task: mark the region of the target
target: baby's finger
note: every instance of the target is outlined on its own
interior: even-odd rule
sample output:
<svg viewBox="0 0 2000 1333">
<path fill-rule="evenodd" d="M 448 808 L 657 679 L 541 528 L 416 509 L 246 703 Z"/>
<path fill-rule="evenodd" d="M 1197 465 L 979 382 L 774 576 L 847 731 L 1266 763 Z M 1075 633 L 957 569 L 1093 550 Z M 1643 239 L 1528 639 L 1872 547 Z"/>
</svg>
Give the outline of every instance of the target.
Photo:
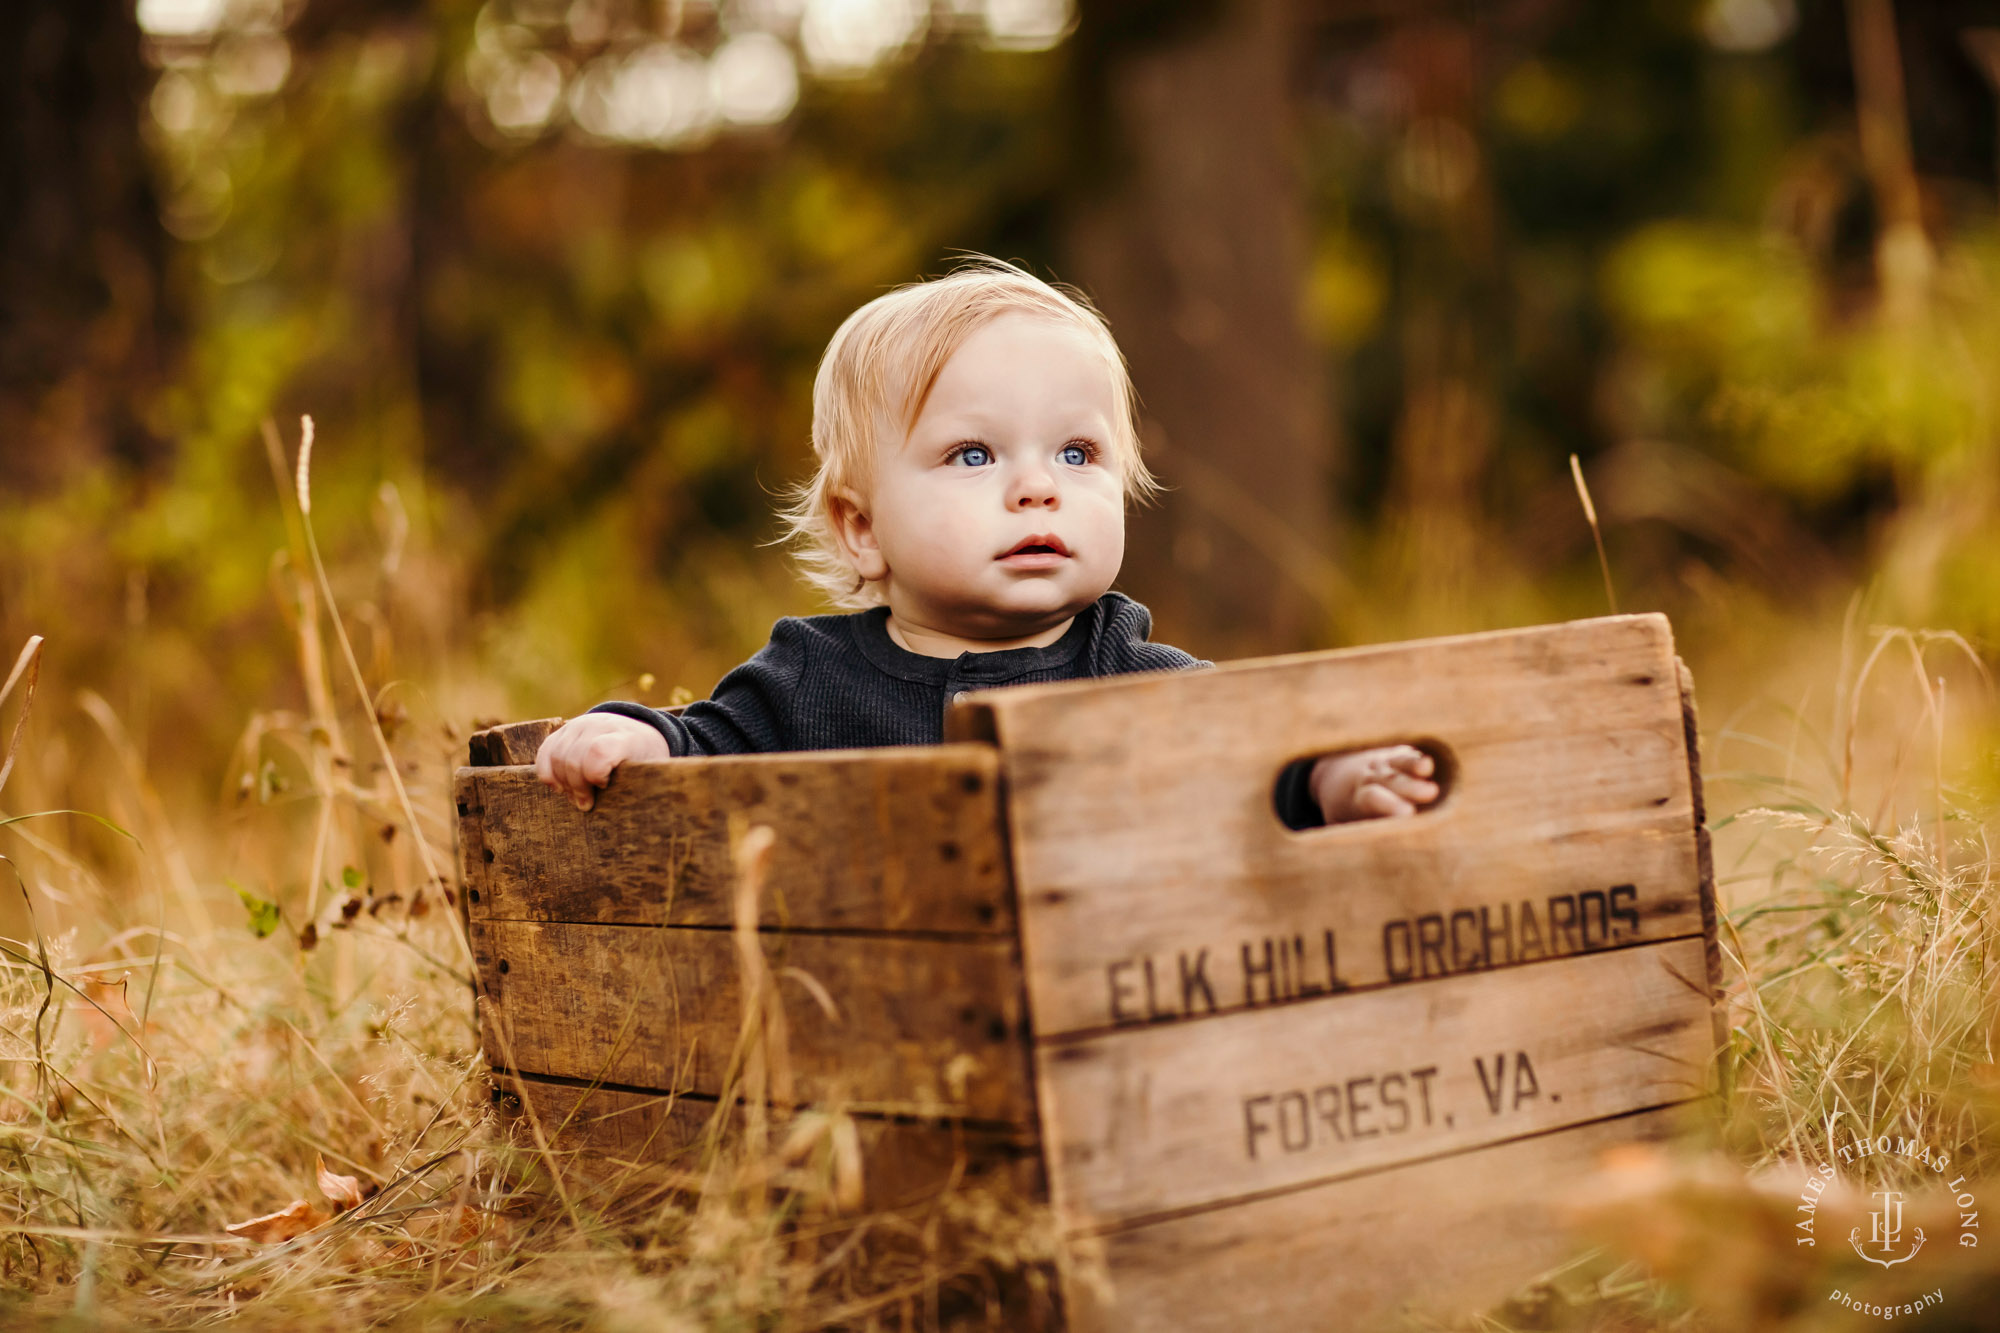
<svg viewBox="0 0 2000 1333">
<path fill-rule="evenodd" d="M 1380 783 L 1371 782 L 1358 790 L 1354 799 L 1354 808 L 1365 817 L 1399 817 L 1413 815 L 1416 809 L 1412 803 Z"/>
<path fill-rule="evenodd" d="M 579 774 L 589 787 L 600 788 L 608 783 L 613 772 L 626 755 L 616 736 L 599 736 L 585 748 L 578 765 Z"/>
<path fill-rule="evenodd" d="M 1402 773 L 1419 778 L 1430 778 L 1435 770 L 1435 762 L 1429 754 L 1415 747 L 1405 745 L 1394 747 L 1387 752 L 1387 759 L 1391 766 Z"/>
<path fill-rule="evenodd" d="M 587 751 L 581 747 L 571 746 L 565 752 L 557 770 L 563 790 L 577 809 L 584 811 L 591 809 L 594 803 L 594 788 L 587 775 L 586 762 Z"/>
<path fill-rule="evenodd" d="M 551 784 L 564 792 L 579 809 L 588 810 L 593 802 L 591 785 L 583 770 L 583 758 L 574 736 L 564 737 L 551 738 L 560 742 L 551 746 L 548 751 L 551 774 Z"/>
<path fill-rule="evenodd" d="M 569 784 L 570 737 L 559 731 L 550 736 L 538 752 L 537 759 L 537 776 L 549 785 L 566 790 Z"/>
<path fill-rule="evenodd" d="M 1379 784 L 1416 806 L 1427 805 L 1437 800 L 1440 793 L 1439 785 L 1432 781 L 1398 772 L 1392 774 Z"/>
</svg>

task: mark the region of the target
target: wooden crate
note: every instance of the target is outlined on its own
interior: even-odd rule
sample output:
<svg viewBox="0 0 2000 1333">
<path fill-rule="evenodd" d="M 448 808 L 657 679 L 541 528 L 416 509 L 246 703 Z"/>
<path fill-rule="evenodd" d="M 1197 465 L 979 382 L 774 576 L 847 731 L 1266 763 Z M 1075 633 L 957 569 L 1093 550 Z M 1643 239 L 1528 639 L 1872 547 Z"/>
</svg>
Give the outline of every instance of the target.
<svg viewBox="0 0 2000 1333">
<path fill-rule="evenodd" d="M 482 734 L 458 783 L 471 929 L 490 1061 L 553 1116 L 606 1151 L 642 1156 L 681 1146 L 720 1093 L 741 1010 L 731 923 L 730 819 L 770 825 L 778 837 L 759 924 L 783 993 L 799 1098 L 846 1104 L 866 1123 L 871 1196 L 885 1205 L 937 1187 L 960 1155 L 1010 1171 L 1022 1189 L 1045 1190 L 1080 1261 L 1064 1292 L 1073 1329 L 1232 1329 L 1279 1318 L 1308 1327 L 1352 1326 L 1405 1302 L 1448 1311 L 1492 1300 L 1564 1252 L 1548 1203 L 1609 1146 L 1667 1136 L 1686 1105 L 1702 1096 L 1715 1041 L 1715 921 L 1690 688 L 1663 616 L 1629 616 L 1164 674 L 983 692 L 957 704 L 943 747 L 678 761 L 624 769 L 588 815 L 533 781 L 534 725 Z M 1449 787 L 1438 807 L 1414 818 L 1293 831 L 1278 821 L 1272 794 L 1280 770 L 1298 758 L 1391 742 L 1418 742 L 1441 759 Z"/>
</svg>

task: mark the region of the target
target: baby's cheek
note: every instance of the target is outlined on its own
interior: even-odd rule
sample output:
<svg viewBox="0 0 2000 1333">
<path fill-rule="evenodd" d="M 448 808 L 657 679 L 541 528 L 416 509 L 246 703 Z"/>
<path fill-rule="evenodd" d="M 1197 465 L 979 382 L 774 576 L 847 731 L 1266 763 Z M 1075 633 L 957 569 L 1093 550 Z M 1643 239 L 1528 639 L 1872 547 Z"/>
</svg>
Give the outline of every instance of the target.
<svg viewBox="0 0 2000 1333">
<path fill-rule="evenodd" d="M 962 521 L 927 523 L 921 529 L 910 534 L 901 555 L 903 570 L 927 583 L 952 586 L 965 583 L 990 563 L 992 553 L 984 549 L 991 543 L 976 525 Z"/>
</svg>

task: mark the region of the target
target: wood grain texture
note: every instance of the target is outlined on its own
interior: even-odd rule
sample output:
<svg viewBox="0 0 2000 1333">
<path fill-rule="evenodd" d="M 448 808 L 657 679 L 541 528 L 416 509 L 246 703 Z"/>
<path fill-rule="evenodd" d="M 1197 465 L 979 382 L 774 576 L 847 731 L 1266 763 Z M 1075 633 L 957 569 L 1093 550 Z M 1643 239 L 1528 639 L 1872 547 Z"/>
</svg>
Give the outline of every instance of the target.
<svg viewBox="0 0 2000 1333">
<path fill-rule="evenodd" d="M 478 793 L 473 768 L 460 767 L 454 773 L 453 792 L 457 834 L 457 846 L 464 892 L 459 900 L 458 909 L 462 921 L 468 921 L 471 905 L 486 896 L 488 861 L 485 851 L 482 816 L 478 806 Z"/>
<path fill-rule="evenodd" d="M 476 767 L 519 765 L 533 765 L 541 743 L 566 720 L 560 717 L 503 724 L 474 732 L 468 741 L 469 765 Z"/>
<path fill-rule="evenodd" d="M 700 1150 L 718 1107 L 713 1100 L 553 1082 L 529 1076 L 496 1079 L 495 1104 L 506 1122 L 520 1126 L 523 1146 L 536 1142 L 524 1120 L 532 1113 L 552 1151 L 574 1162 L 578 1170 L 601 1177 L 653 1165 L 700 1171 Z M 906 1120 L 854 1115 L 863 1165 L 865 1208 L 896 1208 L 930 1197 L 955 1184 L 1006 1188 L 1027 1199 L 1041 1190 L 1039 1153 L 1034 1139 L 1012 1132 L 951 1122 Z M 783 1142 L 789 1127 L 781 1115 L 772 1129 L 774 1142 Z"/>
<path fill-rule="evenodd" d="M 927 1116 L 950 1115 L 1014 1125 L 1033 1124 L 1018 957 L 1011 941 L 766 934 L 760 937 L 780 990 L 789 1032 L 789 1060 L 800 1100 Z M 737 947 L 728 931 L 474 920 L 473 947 L 481 988 L 481 1027 L 489 1063 L 499 1069 L 716 1096 L 724 1093 L 742 1014 Z"/>
<path fill-rule="evenodd" d="M 1234 1333 L 1246 1329 L 1348 1330 L 1396 1328 L 1403 1309 L 1453 1319 L 1489 1307 L 1578 1249 L 1558 1220 L 1561 1202 L 1610 1147 L 1673 1137 L 1684 1113 L 1668 1109 L 1607 1121 L 1266 1198 L 1244 1206 L 1208 1211 L 1112 1233 L 1098 1241 L 1109 1280 L 1107 1292 L 1088 1282 L 1065 1283 L 1071 1333 Z"/>
<path fill-rule="evenodd" d="M 985 745 L 686 759 L 622 766 L 590 812 L 581 812 L 523 768 L 467 770 L 482 837 L 490 863 L 469 914 L 476 919 L 726 926 L 731 922 L 734 874 L 729 837 L 730 819 L 771 826 L 778 835 L 762 900 L 761 924 L 774 927 L 959 933 L 1011 938 L 1013 914 L 1001 823 L 997 754 Z"/>
<path fill-rule="evenodd" d="M 1706 821 L 1706 807 L 1702 780 L 1699 723 L 1692 675 L 1683 662 L 1676 660 L 1692 798 L 1692 820 L 1695 832 L 1697 871 L 1710 990 L 1719 995 L 1722 985 L 1722 963 L 1718 929 L 1718 916 L 1711 836 Z M 1718 1047 L 1728 1040 L 1727 1014 L 1718 1006 L 1715 1016 L 1715 1037 Z"/>
<path fill-rule="evenodd" d="M 1466 976 L 1228 1016 L 1209 1022 L 1109 1034 L 1037 1050 L 1058 1208 L 1067 1229 L 1085 1230 L 1382 1168 L 1690 1099 L 1702 1094 L 1713 1047 L 1703 944 L 1697 939 L 1624 949 L 1490 975 Z"/>
<path fill-rule="evenodd" d="M 1222 964 L 1281 940 L 1313 953 L 1332 930 L 1344 984 L 1357 989 L 1396 980 L 1395 930 L 1448 929 L 1455 913 L 1487 913 L 1482 931 L 1531 904 L 1539 941 L 1431 954 L 1437 971 L 1455 972 L 1547 957 L 1550 914 L 1580 911 L 1584 895 L 1629 886 L 1630 917 L 1610 918 L 1599 899 L 1590 908 L 1607 932 L 1590 941 L 1572 931 L 1560 952 L 1700 935 L 1703 930 L 1690 783 L 1677 671 L 1667 622 L 1656 614 L 1236 664 L 1213 671 L 985 691 L 953 711 L 952 734 L 991 734 L 1000 742 L 1032 1008 L 1041 1038 L 1149 1019 L 1151 1010 L 1114 1005 L 1122 962 L 1126 987 L 1140 986 L 1149 959 L 1160 981 L 1207 953 Z M 1421 742 L 1447 757 L 1452 780 L 1440 807 L 1416 817 L 1294 832 L 1278 822 L 1271 794 L 1279 772 L 1294 759 L 1390 742 Z M 1231 1007 L 1226 985 L 1212 999 L 1195 986 L 1183 1014 Z M 1237 977 L 1234 1005 L 1257 999 Z"/>
</svg>

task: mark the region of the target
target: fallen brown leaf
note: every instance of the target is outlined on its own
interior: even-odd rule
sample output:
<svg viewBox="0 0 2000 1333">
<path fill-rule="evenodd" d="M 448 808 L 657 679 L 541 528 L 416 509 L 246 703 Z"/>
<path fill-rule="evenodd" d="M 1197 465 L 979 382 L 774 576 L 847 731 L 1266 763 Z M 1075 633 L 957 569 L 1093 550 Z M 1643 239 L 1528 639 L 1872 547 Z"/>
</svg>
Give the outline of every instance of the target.
<svg viewBox="0 0 2000 1333">
<path fill-rule="evenodd" d="M 1797 1245 L 1800 1198 L 1813 1199 L 1822 1231 L 1844 1236 L 1845 1225 L 1830 1225 L 1830 1218 L 1866 1212 L 1851 1188 L 1835 1177 L 1823 1177 L 1806 1163 L 1786 1160 L 1751 1174 L 1720 1154 L 1682 1154 L 1646 1143 L 1612 1149 L 1600 1157 L 1598 1169 L 1574 1188 L 1566 1201 L 1569 1222 L 1589 1239 L 1643 1263 L 1654 1275 L 1684 1287 L 1699 1308 L 1718 1315 L 1718 1327 L 1773 1328 L 1781 1312 L 1796 1309 L 1815 1274 L 1820 1252 Z"/>
<path fill-rule="evenodd" d="M 261 1244 L 276 1244 L 291 1240 L 325 1223 L 331 1217 L 301 1198 L 275 1212 L 224 1227 L 225 1231 Z"/>
<path fill-rule="evenodd" d="M 336 1174 L 328 1170 L 322 1156 L 316 1156 L 316 1170 L 318 1186 L 325 1197 L 336 1206 L 336 1211 L 360 1205 L 371 1191 L 365 1191 L 358 1177 Z"/>
<path fill-rule="evenodd" d="M 136 1031 L 137 1023 L 126 996 L 129 973 L 121 972 L 115 975 L 84 976 L 78 979 L 78 987 L 85 999 L 75 1006 L 94 1049 L 103 1050 L 115 1043 L 124 1032 Z"/>
</svg>

